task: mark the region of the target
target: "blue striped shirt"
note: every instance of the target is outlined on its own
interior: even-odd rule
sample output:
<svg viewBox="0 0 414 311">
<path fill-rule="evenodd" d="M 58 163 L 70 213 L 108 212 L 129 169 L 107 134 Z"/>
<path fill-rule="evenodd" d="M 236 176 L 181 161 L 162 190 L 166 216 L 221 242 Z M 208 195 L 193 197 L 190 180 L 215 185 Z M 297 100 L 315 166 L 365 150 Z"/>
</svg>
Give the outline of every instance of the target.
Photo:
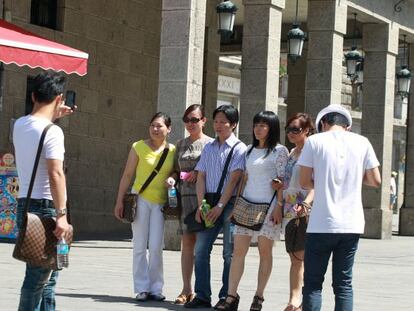
<svg viewBox="0 0 414 311">
<path fill-rule="evenodd" d="M 216 192 L 222 175 L 227 157 L 231 149 L 239 140 L 233 133 L 221 146 L 217 137 L 213 142 L 211 142 L 205 145 L 198 163 L 195 169 L 197 171 L 205 172 L 206 184 L 206 192 Z M 237 170 L 245 170 L 245 157 L 247 146 L 241 141 L 234 149 L 232 156 L 224 182 L 224 184 L 221 193 L 223 193 L 229 180 L 230 173 Z"/>
</svg>

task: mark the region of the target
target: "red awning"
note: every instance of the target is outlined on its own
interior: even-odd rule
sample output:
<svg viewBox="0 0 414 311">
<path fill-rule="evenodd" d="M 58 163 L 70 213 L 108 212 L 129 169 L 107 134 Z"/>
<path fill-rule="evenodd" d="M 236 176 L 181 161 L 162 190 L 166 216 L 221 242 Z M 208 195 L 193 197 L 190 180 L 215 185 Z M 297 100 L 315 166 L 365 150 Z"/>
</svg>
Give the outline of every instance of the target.
<svg viewBox="0 0 414 311">
<path fill-rule="evenodd" d="M 51 69 L 57 71 L 63 71 L 68 74 L 75 73 L 83 77 L 87 72 L 87 64 L 88 54 L 61 44 L 45 39 L 13 24 L 0 19 L 0 62 L 7 64 L 13 63 L 19 66 L 28 66 L 32 68 L 39 67 L 46 69 Z"/>
</svg>

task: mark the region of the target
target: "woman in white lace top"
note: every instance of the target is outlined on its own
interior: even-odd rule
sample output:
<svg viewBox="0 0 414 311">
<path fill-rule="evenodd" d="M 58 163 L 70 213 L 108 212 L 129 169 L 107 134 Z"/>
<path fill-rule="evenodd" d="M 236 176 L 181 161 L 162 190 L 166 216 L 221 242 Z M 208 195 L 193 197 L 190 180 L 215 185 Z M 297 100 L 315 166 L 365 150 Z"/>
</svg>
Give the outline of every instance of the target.
<svg viewBox="0 0 414 311">
<path fill-rule="evenodd" d="M 243 273 L 245 257 L 248 251 L 252 238 L 257 238 L 260 257 L 260 262 L 258 274 L 258 282 L 256 292 L 250 310 L 260 310 L 263 302 L 263 293 L 272 269 L 272 248 L 275 240 L 279 240 L 281 227 L 282 215 L 282 194 L 278 195 L 278 199 L 273 198 L 275 192 L 272 188 L 272 180 L 276 178 L 280 180 L 283 180 L 286 165 L 288 157 L 288 150 L 283 146 L 279 144 L 280 134 L 280 126 L 278 118 L 272 111 L 263 111 L 255 115 L 253 122 L 253 144 L 248 147 L 246 158 L 246 170 L 247 180 L 243 193 L 243 197 L 249 201 L 258 203 L 271 202 L 271 206 L 268 212 L 263 225 L 260 231 L 255 231 L 236 225 L 234 229 L 234 246 L 233 257 L 230 272 L 228 296 L 222 310 L 231 310 L 238 301 L 237 288 Z"/>
</svg>

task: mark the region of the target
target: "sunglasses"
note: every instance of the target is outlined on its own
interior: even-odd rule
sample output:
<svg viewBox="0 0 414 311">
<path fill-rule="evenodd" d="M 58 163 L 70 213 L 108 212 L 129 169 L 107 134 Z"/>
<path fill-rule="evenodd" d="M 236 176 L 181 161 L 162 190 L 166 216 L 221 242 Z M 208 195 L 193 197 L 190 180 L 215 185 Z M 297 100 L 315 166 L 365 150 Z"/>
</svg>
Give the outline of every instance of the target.
<svg viewBox="0 0 414 311">
<path fill-rule="evenodd" d="M 290 133 L 294 134 L 298 134 L 302 132 L 303 129 L 302 128 L 292 127 L 288 127 L 284 130 L 286 130 L 286 134 Z"/>
<path fill-rule="evenodd" d="M 183 119 L 182 119 L 184 123 L 189 123 L 189 122 L 194 124 L 198 123 L 201 119 L 202 118 L 191 117 L 193 118 L 183 117 Z"/>
</svg>

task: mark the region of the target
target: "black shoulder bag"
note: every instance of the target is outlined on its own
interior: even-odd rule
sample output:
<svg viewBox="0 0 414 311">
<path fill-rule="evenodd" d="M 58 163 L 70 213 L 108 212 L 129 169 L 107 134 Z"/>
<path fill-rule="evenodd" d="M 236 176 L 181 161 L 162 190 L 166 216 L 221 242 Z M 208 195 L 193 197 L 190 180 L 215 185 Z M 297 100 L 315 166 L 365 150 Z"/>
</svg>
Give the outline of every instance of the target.
<svg viewBox="0 0 414 311">
<path fill-rule="evenodd" d="M 230 162 L 235 148 L 240 142 L 239 140 L 231 149 L 226 159 L 225 165 L 223 170 L 219 184 L 216 192 L 212 193 L 206 193 L 205 198 L 208 204 L 213 207 L 217 205 L 220 199 L 221 195 L 221 190 L 222 190 L 227 173 Z M 200 223 L 195 220 L 195 218 L 198 208 L 192 212 L 185 217 L 184 222 L 187 226 L 187 231 L 192 232 L 197 232 L 202 231 L 206 229 L 205 224 L 203 221 Z"/>
</svg>

